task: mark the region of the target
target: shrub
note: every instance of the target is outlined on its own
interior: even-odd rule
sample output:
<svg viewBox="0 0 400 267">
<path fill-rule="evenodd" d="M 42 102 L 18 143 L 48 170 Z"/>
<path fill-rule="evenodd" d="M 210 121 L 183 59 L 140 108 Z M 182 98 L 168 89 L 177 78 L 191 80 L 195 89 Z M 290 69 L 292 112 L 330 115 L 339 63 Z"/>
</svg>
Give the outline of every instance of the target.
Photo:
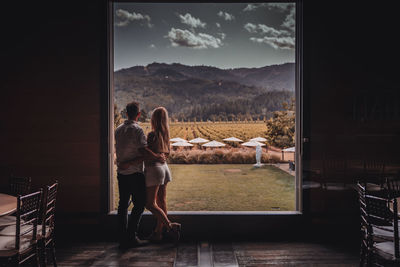
<svg viewBox="0 0 400 267">
<path fill-rule="evenodd" d="M 177 164 L 253 164 L 256 162 L 255 155 L 255 151 L 251 149 L 225 148 L 224 149 L 206 150 L 199 150 L 195 149 L 191 150 L 175 151 L 171 151 L 170 157 L 168 159 L 168 163 Z M 261 159 L 262 163 L 275 163 L 281 161 L 280 157 L 276 155 L 272 155 L 264 152 Z"/>
</svg>

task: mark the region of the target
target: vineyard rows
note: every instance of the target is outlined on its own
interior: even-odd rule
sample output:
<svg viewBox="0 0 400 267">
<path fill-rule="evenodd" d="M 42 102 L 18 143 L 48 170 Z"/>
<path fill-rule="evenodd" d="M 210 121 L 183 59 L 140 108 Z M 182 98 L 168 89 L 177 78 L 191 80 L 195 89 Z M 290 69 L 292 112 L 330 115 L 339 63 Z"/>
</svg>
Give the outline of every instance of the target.
<svg viewBox="0 0 400 267">
<path fill-rule="evenodd" d="M 214 140 L 222 142 L 224 138 L 232 137 L 233 136 L 243 140 L 243 141 L 247 141 L 252 138 L 259 137 L 257 136 L 265 137 L 265 133 L 267 129 L 265 122 L 257 122 L 247 123 L 243 122 L 227 123 L 200 122 L 194 123 L 195 122 L 187 123 L 178 122 L 170 124 L 170 137 L 172 138 L 179 137 L 189 141 L 190 140 L 199 137 L 204 138 L 210 140 Z M 149 123 L 141 123 L 142 128 L 146 134 L 152 129 Z"/>
</svg>

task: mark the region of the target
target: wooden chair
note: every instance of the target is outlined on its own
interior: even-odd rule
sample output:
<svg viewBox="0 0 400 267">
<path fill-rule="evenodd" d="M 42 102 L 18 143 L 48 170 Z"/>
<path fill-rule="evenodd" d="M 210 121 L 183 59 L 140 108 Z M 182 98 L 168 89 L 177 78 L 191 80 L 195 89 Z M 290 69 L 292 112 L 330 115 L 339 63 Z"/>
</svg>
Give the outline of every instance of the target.
<svg viewBox="0 0 400 267">
<path fill-rule="evenodd" d="M 351 188 L 347 185 L 351 182 L 348 180 L 347 169 L 347 162 L 345 159 L 335 158 L 324 158 L 323 162 L 322 171 L 322 183 L 323 189 L 328 190 L 343 191 Z"/>
<path fill-rule="evenodd" d="M 363 163 L 363 176 L 367 183 L 373 183 L 378 184 L 383 186 L 385 182 L 385 162 L 381 160 L 371 159 L 365 159 Z"/>
<path fill-rule="evenodd" d="M 393 213 L 389 208 L 392 204 L 393 209 L 397 211 L 397 203 L 396 199 L 391 199 L 379 197 L 367 194 L 364 186 L 359 183 L 357 185 L 357 189 L 359 197 L 361 226 L 360 224 L 361 236 L 360 261 L 360 266 L 364 266 L 364 262 L 369 266 L 373 265 L 380 266 L 400 265 L 399 235 L 398 228 L 398 219 L 397 212 Z"/>
<path fill-rule="evenodd" d="M 368 216 L 365 197 L 365 187 L 359 183 L 357 184 L 357 188 L 360 210 L 360 238 L 361 242 L 360 247 L 360 267 L 365 265 L 365 263 L 370 266 L 370 249 L 373 243 L 372 240 L 372 226 L 368 222 Z"/>
<path fill-rule="evenodd" d="M 22 195 L 26 195 L 30 193 L 31 187 L 31 177 L 13 176 L 13 174 L 10 178 L 9 184 L 10 188 L 10 194 L 14 196 Z"/>
<path fill-rule="evenodd" d="M 398 177 L 387 177 L 386 180 L 385 187 L 387 191 L 388 197 L 392 198 L 396 198 L 400 197 L 400 178 Z"/>
<path fill-rule="evenodd" d="M 47 186 L 45 190 L 41 212 L 41 223 L 38 228 L 38 241 L 40 254 L 40 258 L 42 266 L 47 266 L 47 255 L 46 251 L 50 250 L 52 257 L 53 265 L 56 267 L 57 265 L 56 261 L 55 248 L 55 220 L 56 200 L 58 185 L 57 181 L 50 186 Z"/>
<path fill-rule="evenodd" d="M 26 195 L 17 197 L 17 201 L 16 224 L 7 227 L 0 231 L 0 262 L 4 262 L 6 266 L 17 266 L 31 259 L 33 266 L 38 266 L 37 232 L 38 219 L 42 195 L 42 189 L 40 191 Z"/>
<path fill-rule="evenodd" d="M 11 175 L 9 179 L 9 194 L 15 196 L 22 195 L 26 195 L 30 193 L 31 189 L 31 177 L 19 177 Z M 9 215 L 0 217 L 0 228 L 10 225 L 15 225 L 16 223 L 16 218 L 13 213 L 13 215 Z"/>
</svg>

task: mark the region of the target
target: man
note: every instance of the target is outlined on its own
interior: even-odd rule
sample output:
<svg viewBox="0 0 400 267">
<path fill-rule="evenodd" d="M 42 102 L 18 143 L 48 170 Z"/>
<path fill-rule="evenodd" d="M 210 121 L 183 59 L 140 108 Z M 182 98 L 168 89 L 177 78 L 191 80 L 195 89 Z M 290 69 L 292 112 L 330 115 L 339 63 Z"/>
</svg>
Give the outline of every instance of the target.
<svg viewBox="0 0 400 267">
<path fill-rule="evenodd" d="M 139 103 L 135 102 L 130 102 L 126 107 L 128 119 L 115 130 L 115 144 L 117 168 L 117 173 L 119 193 L 118 220 L 118 229 L 120 248 L 125 248 L 137 246 L 142 244 L 141 240 L 137 237 L 137 229 L 145 206 L 146 198 L 146 191 L 143 160 L 149 158 L 164 162 L 166 158 L 162 155 L 153 153 L 147 146 L 146 137 L 142 129 L 137 122 L 141 114 L 139 110 Z M 134 205 L 128 222 L 127 216 L 128 212 L 129 201 L 131 197 Z"/>
</svg>

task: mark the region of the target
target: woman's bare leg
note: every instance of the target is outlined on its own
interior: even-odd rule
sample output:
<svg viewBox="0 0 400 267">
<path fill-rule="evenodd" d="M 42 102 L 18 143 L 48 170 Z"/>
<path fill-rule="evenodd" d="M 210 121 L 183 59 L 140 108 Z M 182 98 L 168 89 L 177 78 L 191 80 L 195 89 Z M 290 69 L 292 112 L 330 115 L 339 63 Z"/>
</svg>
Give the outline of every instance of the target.
<svg viewBox="0 0 400 267">
<path fill-rule="evenodd" d="M 157 185 L 158 186 L 153 186 L 147 187 L 147 192 L 146 190 L 147 195 L 146 208 L 152 212 L 153 214 L 161 224 L 161 225 L 166 227 L 168 230 L 172 227 L 170 225 L 171 223 L 167 216 L 164 212 L 157 204 L 157 195 L 159 190 L 159 186 Z"/>
<path fill-rule="evenodd" d="M 163 185 L 160 185 L 158 189 L 156 201 L 158 206 L 161 208 L 166 216 L 168 215 L 167 211 L 166 198 L 166 186 L 167 184 Z M 155 232 L 162 233 L 164 225 L 163 225 L 162 221 L 158 220 L 157 221 L 157 225 L 155 231 Z"/>
</svg>

